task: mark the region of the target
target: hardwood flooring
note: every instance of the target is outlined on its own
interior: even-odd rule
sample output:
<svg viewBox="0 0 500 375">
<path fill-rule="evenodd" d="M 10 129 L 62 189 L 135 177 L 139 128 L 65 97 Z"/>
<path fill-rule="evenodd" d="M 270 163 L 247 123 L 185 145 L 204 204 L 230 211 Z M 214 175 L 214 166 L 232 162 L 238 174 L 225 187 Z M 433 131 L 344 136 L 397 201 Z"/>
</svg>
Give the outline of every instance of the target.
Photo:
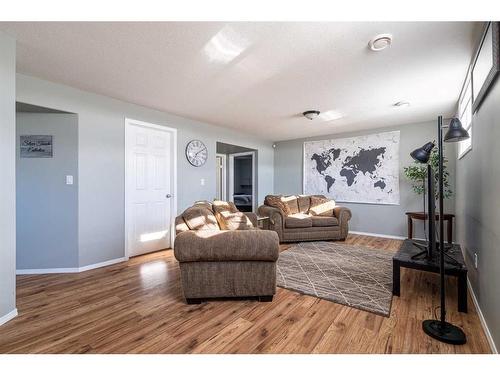
<svg viewBox="0 0 500 375">
<path fill-rule="evenodd" d="M 126 262 L 77 274 L 61 274 L 18 276 L 17 301 L 19 316 L 0 328 L 0 353 L 489 353 L 490 349 L 473 304 L 469 297 L 469 314 L 457 312 L 455 280 L 449 280 L 447 305 L 449 321 L 464 328 L 469 340 L 465 346 L 452 346 L 433 340 L 421 331 L 422 320 L 433 316 L 435 307 L 439 304 L 438 275 L 402 269 L 401 297 L 394 297 L 391 314 L 388 318 L 279 288 L 273 303 L 262 303 L 255 301 L 217 301 L 192 306 L 183 302 L 179 280 L 179 268 L 171 249 L 134 258 Z M 395 252 L 401 241 L 354 235 L 350 235 L 345 242 Z"/>
</svg>

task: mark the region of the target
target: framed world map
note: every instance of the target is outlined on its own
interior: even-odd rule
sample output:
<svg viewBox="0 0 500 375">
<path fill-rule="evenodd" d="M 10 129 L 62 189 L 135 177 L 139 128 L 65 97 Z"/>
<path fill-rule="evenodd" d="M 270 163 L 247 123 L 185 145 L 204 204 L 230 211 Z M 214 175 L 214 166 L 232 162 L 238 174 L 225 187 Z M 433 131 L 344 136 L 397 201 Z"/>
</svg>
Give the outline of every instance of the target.
<svg viewBox="0 0 500 375">
<path fill-rule="evenodd" d="M 304 194 L 322 194 L 335 200 L 341 202 L 371 203 L 378 204 L 399 204 L 400 200 L 399 191 L 399 153 L 400 131 L 395 131 L 348 138 L 304 142 L 304 161 L 303 190 Z"/>
</svg>

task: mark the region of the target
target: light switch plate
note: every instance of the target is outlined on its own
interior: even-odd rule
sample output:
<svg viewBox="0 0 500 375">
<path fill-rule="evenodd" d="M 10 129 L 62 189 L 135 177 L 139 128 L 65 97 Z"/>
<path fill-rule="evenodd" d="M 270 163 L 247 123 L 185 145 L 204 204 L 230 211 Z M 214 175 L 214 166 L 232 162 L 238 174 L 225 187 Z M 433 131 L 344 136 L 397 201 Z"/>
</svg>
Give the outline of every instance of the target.
<svg viewBox="0 0 500 375">
<path fill-rule="evenodd" d="M 200 180 L 201 186 L 204 186 L 205 184 L 205 179 L 203 178 Z"/>
<path fill-rule="evenodd" d="M 73 176 L 71 175 L 66 175 L 66 184 L 69 185 L 73 185 Z"/>
</svg>

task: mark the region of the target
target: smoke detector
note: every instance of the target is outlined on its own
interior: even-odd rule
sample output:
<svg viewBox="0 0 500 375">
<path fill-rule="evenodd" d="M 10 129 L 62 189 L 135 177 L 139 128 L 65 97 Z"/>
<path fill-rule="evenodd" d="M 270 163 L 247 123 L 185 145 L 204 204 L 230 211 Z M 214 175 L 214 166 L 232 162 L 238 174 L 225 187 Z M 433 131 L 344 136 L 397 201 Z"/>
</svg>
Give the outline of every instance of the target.
<svg viewBox="0 0 500 375">
<path fill-rule="evenodd" d="M 320 111 L 314 110 L 309 110 L 304 112 L 303 111 L 303 116 L 310 120 L 312 120 L 316 118 L 320 113 Z"/>
<path fill-rule="evenodd" d="M 368 44 L 369 48 L 373 51 L 377 52 L 382 50 L 388 47 L 392 44 L 392 40 L 393 38 L 391 34 L 379 34 L 370 40 Z"/>
</svg>

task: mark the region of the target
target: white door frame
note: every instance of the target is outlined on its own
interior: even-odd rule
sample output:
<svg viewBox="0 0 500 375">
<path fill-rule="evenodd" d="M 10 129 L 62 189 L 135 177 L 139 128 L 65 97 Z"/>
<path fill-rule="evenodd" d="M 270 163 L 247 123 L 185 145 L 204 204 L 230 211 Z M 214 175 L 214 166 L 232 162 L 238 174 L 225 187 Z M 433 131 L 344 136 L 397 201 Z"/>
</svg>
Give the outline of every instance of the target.
<svg viewBox="0 0 500 375">
<path fill-rule="evenodd" d="M 222 170 L 222 198 L 223 202 L 228 200 L 227 193 L 227 155 L 225 154 L 216 153 L 216 157 L 221 157 L 223 165 Z"/>
<path fill-rule="evenodd" d="M 234 157 L 252 155 L 252 209 L 255 213 L 257 208 L 256 195 L 255 173 L 256 171 L 256 155 L 255 151 L 250 151 L 248 152 L 235 153 L 229 155 L 229 166 L 228 170 L 229 178 L 229 192 L 228 201 L 233 199 L 234 191 Z"/>
<path fill-rule="evenodd" d="M 171 180 L 171 194 L 172 196 L 170 200 L 171 208 L 170 212 L 171 212 L 170 218 L 171 228 L 170 227 L 171 237 L 170 241 L 172 249 L 174 244 L 175 234 L 175 219 L 177 215 L 177 129 L 165 126 L 137 120 L 129 118 L 125 118 L 125 124 L 124 128 L 125 134 L 125 177 L 124 181 L 125 189 L 125 235 L 125 258 L 129 260 L 128 241 L 128 230 L 129 226 L 128 219 L 128 187 L 126 181 L 127 181 L 128 165 L 128 152 L 127 147 L 128 143 L 127 126 L 137 126 L 168 132 L 171 134 L 172 138 L 171 152 L 172 168 L 170 172 L 173 174 Z"/>
</svg>

